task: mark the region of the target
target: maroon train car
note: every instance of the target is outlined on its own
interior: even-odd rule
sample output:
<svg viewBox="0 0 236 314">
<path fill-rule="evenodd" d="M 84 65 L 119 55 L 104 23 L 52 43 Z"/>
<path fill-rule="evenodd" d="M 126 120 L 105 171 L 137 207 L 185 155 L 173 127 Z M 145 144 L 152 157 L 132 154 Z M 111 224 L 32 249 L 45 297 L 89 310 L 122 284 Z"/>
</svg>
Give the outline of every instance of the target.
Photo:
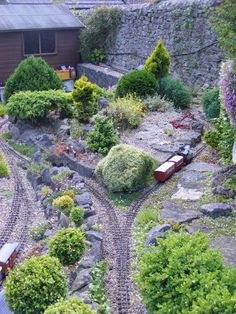
<svg viewBox="0 0 236 314">
<path fill-rule="evenodd" d="M 154 176 L 157 181 L 162 182 L 166 181 L 175 171 L 175 164 L 176 163 L 167 161 L 167 162 L 164 163 L 154 171 Z"/>
<path fill-rule="evenodd" d="M 11 269 L 13 267 L 16 257 L 20 247 L 20 243 L 16 242 L 14 243 L 10 243 L 4 244 L 2 248 L 0 250 L 0 280 L 2 280 L 7 274 L 10 268 Z"/>
<path fill-rule="evenodd" d="M 169 162 L 173 162 L 175 165 L 175 171 L 177 171 L 181 169 L 184 165 L 184 160 L 183 156 L 177 155 L 174 156 L 167 161 Z"/>
</svg>

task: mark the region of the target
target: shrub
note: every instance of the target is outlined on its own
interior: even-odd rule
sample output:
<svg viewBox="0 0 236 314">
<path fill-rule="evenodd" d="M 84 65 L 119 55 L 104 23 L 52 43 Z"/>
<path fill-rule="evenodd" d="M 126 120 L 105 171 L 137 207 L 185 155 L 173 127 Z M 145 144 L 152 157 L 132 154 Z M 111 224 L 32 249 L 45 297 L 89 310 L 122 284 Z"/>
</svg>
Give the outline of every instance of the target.
<svg viewBox="0 0 236 314">
<path fill-rule="evenodd" d="M 163 41 L 160 39 L 158 42 L 156 47 L 151 55 L 146 61 L 144 67 L 145 70 L 150 72 L 154 74 L 157 80 L 159 80 L 164 77 L 168 76 L 170 72 L 170 57 L 167 50 L 164 45 Z"/>
<path fill-rule="evenodd" d="M 153 111 L 164 112 L 173 110 L 174 106 L 174 104 L 170 101 L 164 98 L 163 96 L 163 99 L 160 95 L 156 94 L 157 95 L 149 96 L 147 97 L 142 100 L 142 102 L 144 110 L 149 111 Z"/>
<path fill-rule="evenodd" d="M 45 196 L 46 197 L 52 194 L 53 192 L 51 188 L 47 186 L 43 186 L 41 189 L 41 194 Z"/>
<path fill-rule="evenodd" d="M 0 178 L 4 177 L 8 177 L 9 175 L 9 171 L 7 161 L 6 161 L 4 156 L 2 152 L 0 152 Z"/>
<path fill-rule="evenodd" d="M 101 178 L 103 182 L 107 187 L 109 191 L 114 192 L 132 192 L 138 190 L 146 184 L 148 179 L 152 173 L 154 166 L 154 160 L 152 156 L 140 149 L 124 144 L 120 144 L 112 148 L 106 157 L 99 162 L 96 169 L 96 175 Z"/>
<path fill-rule="evenodd" d="M 8 79 L 5 86 L 4 91 L 4 95 L 7 102 L 11 95 L 20 91 L 32 91 L 55 90 L 63 88 L 63 84 L 55 72 L 42 58 L 36 57 L 31 56 L 22 61 L 18 66 L 15 71 Z"/>
<path fill-rule="evenodd" d="M 45 314 L 95 314 L 95 313 L 88 305 L 84 303 L 82 299 L 75 298 L 71 298 L 71 299 L 63 301 L 61 301 L 48 307 L 44 313 Z"/>
<path fill-rule="evenodd" d="M 49 224 L 47 223 L 41 223 L 39 224 L 32 229 L 30 231 L 30 236 L 31 236 L 33 240 L 38 241 L 42 240 L 44 238 L 44 234 L 47 229 L 49 228 Z"/>
<path fill-rule="evenodd" d="M 140 271 L 136 278 L 141 292 L 142 297 L 150 314 L 151 313 L 233 313 L 236 304 L 235 295 L 236 288 L 235 283 L 236 269 L 231 269 L 224 266 L 221 254 L 216 250 L 212 249 L 208 249 L 208 239 L 206 235 L 198 233 L 191 235 L 182 232 L 178 234 L 171 234 L 165 239 L 158 239 L 160 245 L 143 254 L 139 267 Z"/>
<path fill-rule="evenodd" d="M 95 129 L 91 132 L 88 135 L 86 139 L 87 141 L 88 147 L 91 151 L 101 153 L 99 154 L 105 155 L 109 152 L 110 148 L 118 143 L 118 138 L 115 130 L 112 123 L 109 119 L 109 118 L 102 116 L 97 116 L 95 119 Z"/>
<path fill-rule="evenodd" d="M 75 223 L 76 226 L 80 226 L 83 222 L 84 216 L 84 209 L 80 207 L 74 207 L 71 209 L 70 216 L 71 220 Z"/>
<path fill-rule="evenodd" d="M 70 196 L 66 195 L 62 195 L 64 196 L 60 196 L 53 200 L 53 201 L 52 205 L 57 208 L 63 210 L 64 213 L 68 215 L 68 213 L 69 215 L 71 210 L 74 205 L 74 201 L 73 200 Z"/>
<path fill-rule="evenodd" d="M 96 88 L 95 84 L 89 82 L 86 76 L 82 76 L 80 79 L 75 82 L 75 87 L 73 91 L 72 92 L 72 96 L 76 107 L 78 112 L 78 118 L 80 122 L 87 122 L 89 119 L 91 117 L 98 112 L 98 104 L 96 94 L 95 92 Z"/>
<path fill-rule="evenodd" d="M 67 190 L 63 191 L 62 195 L 64 196 L 68 196 L 72 199 L 74 199 L 75 195 L 75 191 L 72 189 Z"/>
<path fill-rule="evenodd" d="M 49 244 L 49 251 L 50 255 L 51 255 L 58 258 L 60 262 L 64 265 L 70 265 L 76 263 L 81 257 L 85 249 L 85 245 L 84 234 L 78 229 L 70 228 L 60 230 L 50 239 Z"/>
<path fill-rule="evenodd" d="M 48 306 L 65 298 L 67 291 L 67 286 L 66 277 L 59 262 L 56 258 L 45 255 L 46 256 L 33 257 L 16 266 L 16 268 L 10 272 L 5 284 L 6 298 L 10 308 L 16 314 L 20 314 L 24 313 L 31 314 L 41 314 Z"/>
<path fill-rule="evenodd" d="M 203 95 L 201 101 L 203 108 L 205 114 L 208 119 L 217 118 L 219 117 L 220 111 L 220 100 L 219 89 L 217 88 L 213 88 L 213 89 L 206 91 Z"/>
<path fill-rule="evenodd" d="M 127 95 L 128 94 L 134 94 L 141 97 L 143 96 L 152 95 L 156 93 L 157 88 L 158 84 L 156 79 L 154 75 L 151 73 L 145 70 L 134 70 L 124 75 L 119 79 L 116 91 L 116 97 L 123 97 Z"/>
<path fill-rule="evenodd" d="M 143 109 L 141 100 L 140 100 L 136 98 L 132 95 L 128 95 L 125 97 L 116 99 L 115 101 L 111 102 L 108 108 L 106 108 L 105 113 L 110 117 L 111 117 L 114 123 L 115 127 L 124 130 L 128 128 L 135 128 L 140 124 L 142 116 L 143 116 Z"/>
<path fill-rule="evenodd" d="M 36 146 L 27 145 L 13 142 L 14 141 L 10 141 L 9 144 L 13 149 L 24 155 L 28 157 L 32 157 L 36 152 L 37 150 Z"/>
<path fill-rule="evenodd" d="M 68 114 L 70 116 L 73 110 L 66 94 L 64 91 L 55 91 L 52 90 L 48 91 L 38 91 L 30 92 L 32 91 L 21 92 L 17 93 L 10 97 L 8 104 L 8 114 L 17 118 L 21 119 L 36 120 L 41 119 L 46 117 L 49 112 L 54 110 L 59 109 L 62 115 Z"/>
<path fill-rule="evenodd" d="M 158 216 L 159 212 L 157 210 L 149 208 L 146 208 L 142 210 L 138 213 L 136 220 L 136 224 L 141 226 L 145 226 L 147 224 L 151 222 L 157 222 L 158 218 Z"/>
<path fill-rule="evenodd" d="M 175 107 L 178 108 L 183 109 L 188 108 L 192 99 L 192 94 L 189 88 L 185 85 L 184 85 L 182 81 L 178 79 L 172 79 L 169 77 L 167 77 L 162 79 L 161 78 L 159 92 L 162 97 L 166 97 L 169 101 L 172 101 Z"/>
<path fill-rule="evenodd" d="M 6 115 L 7 111 L 7 106 L 0 103 L 0 117 L 4 117 Z"/>
</svg>

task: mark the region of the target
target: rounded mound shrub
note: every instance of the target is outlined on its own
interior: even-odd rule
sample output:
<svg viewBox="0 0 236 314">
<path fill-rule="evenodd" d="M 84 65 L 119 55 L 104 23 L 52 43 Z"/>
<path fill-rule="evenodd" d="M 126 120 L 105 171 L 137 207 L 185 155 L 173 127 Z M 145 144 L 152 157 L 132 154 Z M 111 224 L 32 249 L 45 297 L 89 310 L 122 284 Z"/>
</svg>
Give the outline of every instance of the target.
<svg viewBox="0 0 236 314">
<path fill-rule="evenodd" d="M 44 314 L 95 314 L 95 312 L 86 304 L 81 300 L 83 299 L 72 298 L 71 299 L 59 302 L 55 304 L 48 307 Z"/>
<path fill-rule="evenodd" d="M 134 70 L 122 76 L 118 82 L 118 83 L 116 91 L 116 97 L 123 97 L 127 95 L 128 94 L 134 94 L 141 97 L 144 96 L 151 95 L 155 94 L 157 89 L 158 83 L 155 77 L 152 73 L 145 70 Z"/>
<path fill-rule="evenodd" d="M 218 118 L 220 114 L 220 98 L 219 89 L 217 88 L 213 88 L 213 89 L 206 91 L 203 95 L 201 101 L 203 108 L 205 114 L 208 119 Z"/>
<path fill-rule="evenodd" d="M 103 182 L 111 192 L 129 192 L 136 191 L 143 187 L 152 173 L 155 163 L 153 157 L 144 151 L 140 149 L 124 144 L 120 144 L 112 148 L 106 157 L 99 162 L 96 169 L 96 174 Z"/>
<path fill-rule="evenodd" d="M 190 104 L 192 99 L 192 94 L 190 89 L 179 79 L 171 79 L 170 77 L 166 77 L 160 80 L 159 93 L 162 97 L 164 97 L 173 103 L 176 109 L 177 108 L 184 109 L 189 107 Z"/>
<path fill-rule="evenodd" d="M 49 89 L 55 90 L 63 88 L 63 84 L 59 78 L 56 73 L 42 58 L 38 57 L 30 56 L 21 62 L 18 66 L 14 72 L 8 79 L 5 86 L 4 91 L 4 95 L 7 102 L 11 95 L 20 91 L 36 91 L 51 90 Z"/>
<path fill-rule="evenodd" d="M 65 298 L 67 294 L 67 283 L 66 276 L 57 258 L 45 255 L 38 257 L 33 257 L 16 266 L 16 268 L 10 272 L 9 276 L 7 277 L 5 285 L 6 297 L 7 302 L 11 310 L 16 314 L 20 314 L 24 313 L 31 314 L 41 314 L 48 306 Z"/>
<path fill-rule="evenodd" d="M 64 196 L 57 197 L 57 198 L 53 200 L 52 205 L 57 208 L 63 210 L 64 213 L 65 211 L 65 214 L 70 214 L 70 212 L 73 206 L 74 206 L 74 202 L 72 198 L 71 197 L 67 195 L 62 195 Z"/>
<path fill-rule="evenodd" d="M 136 277 L 138 285 L 140 289 L 143 300 L 147 307 L 149 313 L 203 313 L 233 313 L 236 305 L 235 293 L 236 289 L 235 281 L 236 275 L 236 268 L 228 268 L 224 266 L 222 256 L 217 250 L 208 248 L 208 244 L 209 240 L 205 234 L 199 233 L 191 235 L 182 232 L 178 234 L 169 234 L 166 239 L 158 239 L 159 246 L 153 248 L 141 257 L 139 268 L 140 272 Z"/>
<path fill-rule="evenodd" d="M 51 255 L 58 258 L 60 262 L 64 265 L 71 265 L 77 262 L 81 257 L 85 249 L 85 242 L 84 235 L 79 229 L 71 228 L 66 228 L 68 229 L 63 229 L 58 231 L 51 239 L 49 242 L 49 251 L 50 255 Z"/>
<path fill-rule="evenodd" d="M 71 209 L 70 216 L 71 220 L 75 223 L 76 226 L 80 226 L 83 222 L 84 216 L 84 209 L 80 207 L 74 207 Z"/>
</svg>

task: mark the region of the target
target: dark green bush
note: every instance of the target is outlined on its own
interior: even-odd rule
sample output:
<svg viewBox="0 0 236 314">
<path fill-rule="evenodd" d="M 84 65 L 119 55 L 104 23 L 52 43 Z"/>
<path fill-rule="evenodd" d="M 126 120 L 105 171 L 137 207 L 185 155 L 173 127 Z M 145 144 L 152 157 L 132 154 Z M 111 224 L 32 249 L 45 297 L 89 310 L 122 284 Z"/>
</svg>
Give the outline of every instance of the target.
<svg viewBox="0 0 236 314">
<path fill-rule="evenodd" d="M 160 80 L 159 93 L 161 96 L 173 102 L 175 107 L 178 108 L 183 109 L 188 108 L 191 102 L 192 98 L 192 94 L 190 89 L 179 79 L 171 79 L 170 77 L 166 77 Z"/>
<path fill-rule="evenodd" d="M 80 226 L 83 222 L 84 216 L 84 209 L 80 207 L 74 207 L 71 209 L 70 216 L 71 220 L 75 223 L 76 226 Z"/>
<path fill-rule="evenodd" d="M 86 304 L 82 301 L 82 299 L 75 298 L 71 298 L 71 299 L 63 301 L 61 301 L 48 307 L 44 314 L 95 314 L 95 312 Z"/>
<path fill-rule="evenodd" d="M 157 89 L 158 83 L 154 75 L 154 74 L 151 73 L 145 70 L 134 70 L 122 76 L 118 82 L 117 88 L 116 91 L 116 97 L 123 97 L 127 95 L 128 94 L 134 94 L 141 97 L 144 96 L 151 95 L 155 94 Z"/>
<path fill-rule="evenodd" d="M 125 144 L 123 144 L 112 147 L 107 156 L 98 163 L 96 170 L 96 174 L 103 182 L 107 187 L 109 191 L 114 192 L 131 192 L 136 191 L 140 189 L 146 184 L 148 179 L 152 173 L 154 166 L 155 162 L 151 155 L 142 150 Z"/>
<path fill-rule="evenodd" d="M 236 302 L 235 296 L 236 288 L 235 280 L 236 278 L 236 268 L 228 268 L 224 266 L 222 256 L 217 250 L 208 248 L 208 237 L 204 234 L 198 233 L 191 235 L 182 232 L 178 234 L 169 234 L 166 239 L 158 239 L 159 246 L 152 249 L 143 255 L 139 266 L 140 271 L 137 276 L 137 280 L 140 291 L 149 313 L 156 313 L 160 314 L 173 313 L 180 313 L 203 314 L 207 313 L 224 314 L 234 313 Z"/>
<path fill-rule="evenodd" d="M 7 102 L 10 96 L 17 92 L 22 91 L 32 91 L 55 90 L 63 88 L 63 84 L 59 78 L 56 73 L 43 59 L 39 57 L 35 57 L 31 56 L 21 62 L 18 66 L 15 71 L 8 79 L 5 86 L 4 91 L 4 95 Z"/>
<path fill-rule="evenodd" d="M 11 310 L 16 314 L 21 314 L 25 313 L 30 314 L 41 314 L 48 306 L 65 298 L 67 291 L 67 284 L 66 277 L 58 259 L 45 255 L 46 256 L 33 257 L 16 266 L 16 268 L 10 272 L 9 276 L 7 277 L 5 285 L 6 297 L 7 302 Z"/>
<path fill-rule="evenodd" d="M 101 153 L 99 154 L 105 155 L 109 152 L 110 148 L 115 145 L 118 144 L 118 140 L 117 133 L 112 123 L 108 117 L 101 116 L 97 116 L 95 119 L 95 127 L 94 131 L 90 132 L 87 137 L 86 139 L 87 141 L 88 147 L 91 151 Z"/>
<path fill-rule="evenodd" d="M 58 258 L 60 262 L 64 265 L 70 265 L 76 263 L 81 257 L 85 249 L 85 243 L 84 234 L 78 229 L 70 228 L 60 230 L 50 239 L 49 244 L 49 251 L 50 255 L 51 255 Z"/>
<path fill-rule="evenodd" d="M 159 80 L 164 77 L 168 76 L 170 73 L 170 57 L 168 52 L 164 45 L 163 41 L 160 39 L 158 42 L 156 47 L 151 55 L 146 61 L 144 66 L 145 70 L 146 70 L 154 74 L 157 80 Z"/>
<path fill-rule="evenodd" d="M 8 102 L 8 114 L 17 118 L 21 119 L 36 120 L 41 119 L 46 117 L 49 112 L 58 109 L 61 113 L 62 116 L 71 116 L 73 109 L 69 99 L 64 91 L 56 90 L 58 91 L 51 90 L 46 91 L 31 91 L 19 92 L 11 96 Z"/>
<path fill-rule="evenodd" d="M 208 119 L 217 118 L 219 117 L 220 111 L 220 100 L 219 89 L 217 88 L 213 88 L 213 89 L 206 91 L 203 95 L 201 101 L 203 108 L 205 114 Z"/>
</svg>

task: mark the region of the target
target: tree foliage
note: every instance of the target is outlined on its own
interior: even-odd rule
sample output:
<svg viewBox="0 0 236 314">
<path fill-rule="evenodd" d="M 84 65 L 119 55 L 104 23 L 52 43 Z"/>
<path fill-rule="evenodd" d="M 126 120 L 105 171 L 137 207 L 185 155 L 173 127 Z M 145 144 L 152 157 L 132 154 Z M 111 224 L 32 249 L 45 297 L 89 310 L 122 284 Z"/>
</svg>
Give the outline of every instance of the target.
<svg viewBox="0 0 236 314">
<path fill-rule="evenodd" d="M 75 298 L 71 298 L 71 299 L 63 301 L 61 301 L 48 307 L 44 314 L 95 314 L 95 312 L 86 304 L 82 301 L 82 299 Z"/>
<path fill-rule="evenodd" d="M 219 117 L 220 111 L 220 100 L 219 89 L 217 88 L 212 88 L 214 89 L 207 90 L 203 95 L 201 101 L 203 108 L 205 114 L 208 119 L 217 118 Z"/>
<path fill-rule="evenodd" d="M 67 284 L 66 277 L 58 259 L 45 255 L 46 256 L 33 257 L 20 264 L 13 270 L 10 273 L 6 280 L 5 286 L 6 292 L 6 299 L 11 310 L 13 310 L 15 314 L 41 314 L 48 306 L 65 298 L 67 291 Z"/>
</svg>

